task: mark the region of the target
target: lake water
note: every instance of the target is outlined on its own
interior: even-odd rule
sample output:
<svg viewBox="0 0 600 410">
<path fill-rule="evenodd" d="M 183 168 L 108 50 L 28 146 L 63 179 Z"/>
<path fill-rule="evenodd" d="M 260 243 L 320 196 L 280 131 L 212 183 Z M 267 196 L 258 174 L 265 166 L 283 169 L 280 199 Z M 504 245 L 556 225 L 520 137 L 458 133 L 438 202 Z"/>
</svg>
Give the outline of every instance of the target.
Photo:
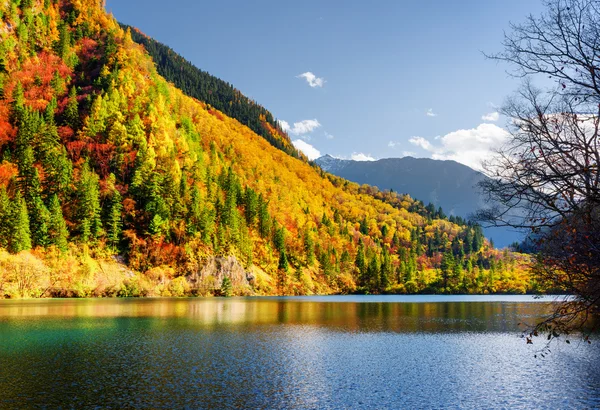
<svg viewBox="0 0 600 410">
<path fill-rule="evenodd" d="M 538 301 L 530 296 L 343 296 L 331 297 L 168 299 L 129 299 L 0 301 L 0 408 L 306 408 L 317 409 L 340 408 L 406 409 L 425 408 L 530 408 L 567 409 L 600 408 L 600 343 L 587 344 L 575 339 L 570 343 L 554 343 L 550 355 L 534 357 L 544 345 L 542 339 L 529 346 L 520 337 L 519 322 L 532 322 L 549 309 L 548 299 Z"/>
</svg>

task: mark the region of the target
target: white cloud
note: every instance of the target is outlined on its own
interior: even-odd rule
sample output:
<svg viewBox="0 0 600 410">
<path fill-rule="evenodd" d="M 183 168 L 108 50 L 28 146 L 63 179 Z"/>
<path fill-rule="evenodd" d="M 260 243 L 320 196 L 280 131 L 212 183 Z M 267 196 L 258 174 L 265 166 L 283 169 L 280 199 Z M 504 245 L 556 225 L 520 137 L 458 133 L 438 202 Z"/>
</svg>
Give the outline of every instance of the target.
<svg viewBox="0 0 600 410">
<path fill-rule="evenodd" d="M 427 112 L 426 113 L 427 116 L 430 117 L 436 117 L 437 115 L 438 114 L 434 113 L 432 108 L 429 108 Z"/>
<path fill-rule="evenodd" d="M 295 122 L 292 127 L 288 122 L 282 120 L 278 120 L 281 127 L 285 132 L 298 136 L 302 134 L 310 133 L 321 126 L 321 125 L 317 119 L 311 119 L 305 120 L 299 122 Z"/>
<path fill-rule="evenodd" d="M 370 154 L 358 153 L 357 154 L 356 152 L 351 155 L 351 159 L 355 161 L 375 161 L 375 157 L 374 159 Z"/>
<path fill-rule="evenodd" d="M 409 157 L 407 156 L 414 157 L 416 156 L 416 153 L 411 151 L 403 151 L 402 154 L 403 157 Z"/>
<path fill-rule="evenodd" d="M 280 126 L 283 131 L 288 132 L 290 130 L 290 126 L 288 122 L 283 120 L 278 120 L 278 122 Z"/>
<path fill-rule="evenodd" d="M 494 112 L 483 115 L 482 117 L 481 117 L 483 121 L 494 122 L 498 121 L 499 119 L 499 113 L 497 112 Z"/>
<path fill-rule="evenodd" d="M 317 76 L 311 72 L 305 72 L 305 73 L 298 75 L 297 78 L 303 78 L 306 80 L 310 87 L 314 88 L 317 87 L 323 87 L 324 83 L 326 82 L 324 78 L 315 77 Z"/>
<path fill-rule="evenodd" d="M 387 147 L 394 148 L 399 145 L 401 145 L 397 142 L 393 141 L 389 141 L 388 145 L 389 146 Z"/>
<path fill-rule="evenodd" d="M 303 153 L 307 156 L 309 160 L 313 160 L 318 158 L 322 156 L 321 155 L 320 151 L 316 149 L 316 148 L 304 141 L 300 139 L 292 141 L 292 142 L 296 149 L 300 150 Z"/>
<path fill-rule="evenodd" d="M 458 130 L 450 133 L 440 138 L 440 145 L 434 145 L 426 139 L 421 137 L 414 137 L 409 140 L 412 144 L 418 146 L 431 153 L 432 159 L 447 160 L 454 160 L 477 170 L 481 170 L 482 161 L 490 159 L 494 154 L 494 150 L 500 147 L 510 137 L 507 131 L 493 124 L 484 123 L 475 128 Z"/>
<path fill-rule="evenodd" d="M 414 145 L 418 146 L 428 151 L 434 150 L 432 145 L 429 141 L 422 137 L 413 137 L 409 139 L 409 142 Z"/>
<path fill-rule="evenodd" d="M 334 136 L 326 132 L 325 131 L 325 135 L 326 139 L 331 140 L 335 138 Z"/>
</svg>

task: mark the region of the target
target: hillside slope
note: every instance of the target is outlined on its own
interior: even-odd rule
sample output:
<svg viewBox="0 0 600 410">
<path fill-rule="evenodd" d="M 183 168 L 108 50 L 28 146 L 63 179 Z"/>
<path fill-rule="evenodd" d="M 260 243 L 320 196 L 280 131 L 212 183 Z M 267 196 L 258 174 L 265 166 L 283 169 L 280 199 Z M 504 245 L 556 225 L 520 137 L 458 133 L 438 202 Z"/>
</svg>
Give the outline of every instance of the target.
<svg viewBox="0 0 600 410">
<path fill-rule="evenodd" d="M 144 46 L 156 64 L 158 73 L 172 83 L 187 95 L 202 101 L 223 112 L 228 116 L 237 120 L 251 129 L 257 134 L 263 137 L 273 146 L 295 157 L 301 157 L 299 153 L 292 144 L 290 139 L 271 113 L 265 108 L 254 101 L 248 98 L 230 84 L 199 69 L 169 47 L 147 36 L 136 28 L 121 24 L 125 30 L 130 30 L 131 36 L 135 42 Z"/>
<path fill-rule="evenodd" d="M 314 161 L 324 170 L 359 184 L 368 184 L 384 189 L 391 189 L 397 192 L 406 194 L 425 203 L 431 203 L 435 208 L 442 207 L 446 214 L 467 218 L 479 209 L 485 207 L 485 199 L 476 186 L 486 176 L 470 168 L 454 161 L 444 161 L 422 158 L 414 158 L 410 157 L 382 159 L 377 161 L 356 161 L 340 159 L 326 155 Z M 492 238 L 497 246 L 503 247 L 522 240 L 522 235 L 508 228 L 487 228 L 483 230 L 487 238 Z"/>
<path fill-rule="evenodd" d="M 223 293 L 296 294 L 364 291 L 373 292 L 523 292 L 535 285 L 521 268 L 520 256 L 494 251 L 484 239 L 480 228 L 460 221 L 452 223 L 406 196 L 384 193 L 331 176 L 271 145 L 264 137 L 220 111 L 185 94 L 163 79 L 148 55 L 95 0 L 0 2 L 0 60 L 0 245 L 11 253 L 0 253 L 0 295 L 16 296 L 73 295 L 157 295 Z M 117 273 L 110 277 L 107 266 Z"/>
</svg>

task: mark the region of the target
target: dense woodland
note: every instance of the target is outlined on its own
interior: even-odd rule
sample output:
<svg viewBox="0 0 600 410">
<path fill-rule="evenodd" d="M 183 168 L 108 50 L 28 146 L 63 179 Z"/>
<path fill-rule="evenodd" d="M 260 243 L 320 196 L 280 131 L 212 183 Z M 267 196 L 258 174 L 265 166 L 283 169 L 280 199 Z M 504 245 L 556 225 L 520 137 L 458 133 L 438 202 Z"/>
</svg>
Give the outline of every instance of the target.
<svg viewBox="0 0 600 410">
<path fill-rule="evenodd" d="M 185 295 L 192 294 L 295 294 L 360 292 L 379 293 L 458 293 L 529 292 L 542 290 L 526 271 L 527 256 L 496 249 L 483 237 L 480 227 L 403 195 L 351 183 L 310 166 L 291 146 L 269 112 L 240 94 L 230 85 L 196 69 L 172 51 L 133 30 L 122 28 L 96 0 L 0 0 L 0 297 Z M 132 36 L 149 48 L 158 66 Z"/>
</svg>

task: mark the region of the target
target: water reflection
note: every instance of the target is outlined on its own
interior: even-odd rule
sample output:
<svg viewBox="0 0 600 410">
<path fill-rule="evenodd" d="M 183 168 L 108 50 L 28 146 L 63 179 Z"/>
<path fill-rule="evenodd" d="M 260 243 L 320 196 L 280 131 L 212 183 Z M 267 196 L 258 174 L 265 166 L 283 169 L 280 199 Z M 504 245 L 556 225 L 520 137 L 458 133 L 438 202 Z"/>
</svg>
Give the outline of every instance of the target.
<svg viewBox="0 0 600 410">
<path fill-rule="evenodd" d="M 347 298 L 342 302 L 329 299 L 262 298 L 254 299 L 209 299 L 0 301 L 0 408 L 366 408 L 598 408 L 600 404 L 600 349 L 597 345 L 562 344 L 555 346 L 551 358 L 534 359 L 537 346 L 527 345 L 518 338 L 518 323 L 527 319 L 533 320 L 550 308 L 549 304 L 512 301 L 449 302 L 421 300 L 414 303 L 385 302 L 375 299 Z"/>
<path fill-rule="evenodd" d="M 298 325 L 307 324 L 356 331 L 430 332 L 467 331 L 517 331 L 521 322 L 532 322 L 551 311 L 551 302 L 526 303 L 518 302 L 382 302 L 378 301 L 365 303 L 352 300 L 340 303 L 321 298 L 315 301 L 292 298 L 249 298 L 225 299 L 212 298 L 208 299 L 139 299 L 11 301 L 0 302 L 0 321 L 29 317 L 92 318 L 116 318 L 121 317 L 144 318 L 184 318 L 194 325 L 241 324 L 289 324 Z"/>
</svg>

